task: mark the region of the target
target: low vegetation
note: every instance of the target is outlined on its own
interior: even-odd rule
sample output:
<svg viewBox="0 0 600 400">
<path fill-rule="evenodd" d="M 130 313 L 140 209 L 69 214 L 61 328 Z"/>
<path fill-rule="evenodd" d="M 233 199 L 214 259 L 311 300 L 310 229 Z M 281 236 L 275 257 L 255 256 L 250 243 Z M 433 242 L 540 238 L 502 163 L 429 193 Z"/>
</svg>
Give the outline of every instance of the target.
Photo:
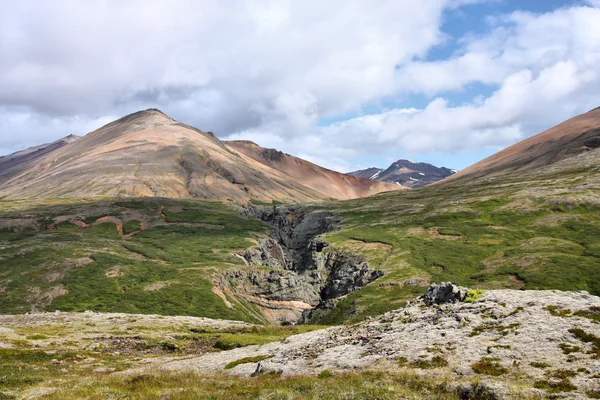
<svg viewBox="0 0 600 400">
<path fill-rule="evenodd" d="M 471 367 L 475 373 L 493 376 L 498 376 L 508 374 L 510 371 L 505 367 L 498 363 L 499 359 L 495 358 L 490 358 L 484 357 L 479 361 L 471 365 Z"/>
<path fill-rule="evenodd" d="M 248 357 L 244 358 L 228 363 L 225 367 L 225 369 L 232 369 L 239 365 L 243 364 L 252 363 L 257 363 L 272 357 L 273 356 L 267 355 L 259 355 L 261 356 Z"/>
<path fill-rule="evenodd" d="M 206 376 L 189 373 L 164 373 L 127 376 L 95 375 L 92 380 L 85 376 L 60 382 L 56 381 L 43 398 L 51 400 L 62 400 L 66 398 L 102 398 L 153 399 L 167 398 L 179 400 L 188 399 L 294 399 L 299 398 L 333 400 L 355 398 L 376 400 L 387 400 L 403 398 L 458 400 L 458 394 L 447 389 L 444 382 L 432 381 L 409 372 L 356 372 L 333 374 L 325 379 L 313 376 L 280 377 L 269 375 L 247 378 L 220 375 Z"/>
</svg>

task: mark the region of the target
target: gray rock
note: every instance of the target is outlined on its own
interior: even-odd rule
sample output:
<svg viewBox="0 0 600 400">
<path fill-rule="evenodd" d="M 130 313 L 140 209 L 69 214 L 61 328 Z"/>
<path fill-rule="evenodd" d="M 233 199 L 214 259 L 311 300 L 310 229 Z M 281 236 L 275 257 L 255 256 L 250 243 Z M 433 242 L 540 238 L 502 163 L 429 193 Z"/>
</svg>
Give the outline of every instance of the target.
<svg viewBox="0 0 600 400">
<path fill-rule="evenodd" d="M 424 295 L 422 297 L 425 304 L 429 306 L 435 304 L 454 303 L 463 301 L 467 295 L 468 289 L 455 285 L 450 282 L 443 282 L 440 284 L 431 284 Z"/>
<path fill-rule="evenodd" d="M 313 310 L 306 309 L 296 320 L 285 319 L 287 323 L 306 322 L 314 317 L 323 315 L 333 308 L 337 299 L 364 286 L 382 276 L 383 272 L 372 269 L 362 256 L 332 248 L 318 236 L 336 229 L 333 213 L 328 211 L 308 211 L 304 206 L 282 207 L 262 207 L 250 205 L 245 209 L 245 213 L 252 215 L 271 225 L 270 238 L 264 239 L 256 246 L 245 251 L 242 256 L 250 266 L 263 266 L 273 268 L 272 271 L 249 269 L 235 269 L 224 272 L 221 281 L 221 288 L 242 296 L 260 307 L 264 306 L 264 301 L 297 301 L 313 306 Z M 281 318 L 277 321 L 272 318 L 273 313 L 263 310 L 263 314 L 272 322 L 281 322 Z"/>
</svg>

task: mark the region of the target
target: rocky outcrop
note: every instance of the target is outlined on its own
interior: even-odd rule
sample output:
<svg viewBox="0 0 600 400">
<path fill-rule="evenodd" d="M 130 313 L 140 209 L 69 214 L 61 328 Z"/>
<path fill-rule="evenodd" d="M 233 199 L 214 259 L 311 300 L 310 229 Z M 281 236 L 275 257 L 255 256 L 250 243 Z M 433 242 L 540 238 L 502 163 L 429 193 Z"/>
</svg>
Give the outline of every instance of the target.
<svg viewBox="0 0 600 400">
<path fill-rule="evenodd" d="M 259 245 L 248 249 L 243 253 L 243 257 L 249 265 L 260 265 L 273 268 L 279 268 L 284 269 L 286 265 L 285 255 L 280 245 L 274 239 L 266 239 L 261 241 Z"/>
<path fill-rule="evenodd" d="M 600 392 L 600 325 L 597 319 L 600 314 L 600 298 L 583 292 L 490 290 L 471 302 L 454 302 L 455 296 L 434 297 L 451 301 L 438 304 L 435 300 L 426 305 L 424 297 L 413 300 L 405 307 L 355 325 L 340 326 L 289 337 L 285 341 L 250 347 L 164 364 L 161 369 L 212 373 L 223 370 L 229 362 L 247 357 L 270 356 L 260 364 L 264 373 L 280 373 L 284 375 L 317 374 L 323 371 L 352 371 L 374 367 L 378 370 L 411 370 L 435 380 L 446 390 L 464 399 L 566 398 L 575 399 L 595 398 Z M 249 376 L 256 370 L 256 363 L 247 363 L 225 371 L 236 375 Z M 456 289 L 450 283 L 433 287 L 430 292 L 447 293 L 448 288 Z"/>
<path fill-rule="evenodd" d="M 332 248 L 318 236 L 336 229 L 336 223 L 332 213 L 327 211 L 310 211 L 304 206 L 284 207 L 268 207 L 250 206 L 244 211 L 249 215 L 256 217 L 272 226 L 270 237 L 263 240 L 256 246 L 244 251 L 242 256 L 249 266 L 262 266 L 270 269 L 236 269 L 225 272 L 221 281 L 222 286 L 226 286 L 234 293 L 262 307 L 265 301 L 278 307 L 284 302 L 302 303 L 302 309 L 290 310 L 290 313 L 277 313 L 286 321 L 269 319 L 271 322 L 305 323 L 315 311 L 323 312 L 332 309 L 339 298 L 364 286 L 383 275 L 382 271 L 374 271 L 362 257 Z M 274 315 L 270 311 L 264 310 L 263 315 Z M 303 305 L 310 305 L 309 310 Z"/>
<path fill-rule="evenodd" d="M 435 304 L 454 303 L 462 301 L 466 298 L 468 289 L 460 287 L 449 282 L 444 282 L 440 284 L 431 284 L 422 298 L 425 304 L 429 306 Z"/>
</svg>

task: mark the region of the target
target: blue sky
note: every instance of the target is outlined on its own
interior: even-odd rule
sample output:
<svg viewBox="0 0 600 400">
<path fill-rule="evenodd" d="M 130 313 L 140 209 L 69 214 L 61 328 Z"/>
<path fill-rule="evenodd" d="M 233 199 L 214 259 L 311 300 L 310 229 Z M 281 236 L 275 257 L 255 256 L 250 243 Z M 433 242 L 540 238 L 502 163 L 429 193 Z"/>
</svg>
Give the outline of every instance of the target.
<svg viewBox="0 0 600 400">
<path fill-rule="evenodd" d="M 332 0 L 328 1 L 264 0 L 182 0 L 174 3 L 166 0 L 108 0 L 79 6 L 65 0 L 25 1 L 6 3 L 0 18 L 0 155 L 74 134 L 82 135 L 125 114 L 154 106 L 175 118 L 226 139 L 249 139 L 343 172 L 371 166 L 386 167 L 401 157 L 461 169 L 516 142 L 600 105 L 600 0 L 563 1 L 439 0 Z"/>
</svg>

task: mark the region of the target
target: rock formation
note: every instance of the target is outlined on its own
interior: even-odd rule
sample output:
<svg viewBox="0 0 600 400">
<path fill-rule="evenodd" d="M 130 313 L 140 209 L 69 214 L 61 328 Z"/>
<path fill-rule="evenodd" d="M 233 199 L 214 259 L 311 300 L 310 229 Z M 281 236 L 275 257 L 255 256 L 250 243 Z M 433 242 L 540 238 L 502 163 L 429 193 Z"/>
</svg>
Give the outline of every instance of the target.
<svg viewBox="0 0 600 400">
<path fill-rule="evenodd" d="M 331 212 L 321 211 L 308 212 L 304 206 L 282 207 L 270 207 L 249 206 L 245 211 L 268 223 L 273 229 L 269 237 L 261 241 L 258 245 L 247 250 L 241 255 L 250 266 L 263 266 L 269 268 L 264 270 L 234 269 L 225 272 L 221 280 L 222 289 L 262 307 L 264 316 L 271 322 L 288 323 L 303 323 L 308 321 L 315 313 L 330 310 L 336 305 L 336 299 L 364 286 L 383 275 L 381 271 L 373 270 L 362 257 L 329 247 L 319 236 L 336 228 L 336 224 Z"/>
</svg>

